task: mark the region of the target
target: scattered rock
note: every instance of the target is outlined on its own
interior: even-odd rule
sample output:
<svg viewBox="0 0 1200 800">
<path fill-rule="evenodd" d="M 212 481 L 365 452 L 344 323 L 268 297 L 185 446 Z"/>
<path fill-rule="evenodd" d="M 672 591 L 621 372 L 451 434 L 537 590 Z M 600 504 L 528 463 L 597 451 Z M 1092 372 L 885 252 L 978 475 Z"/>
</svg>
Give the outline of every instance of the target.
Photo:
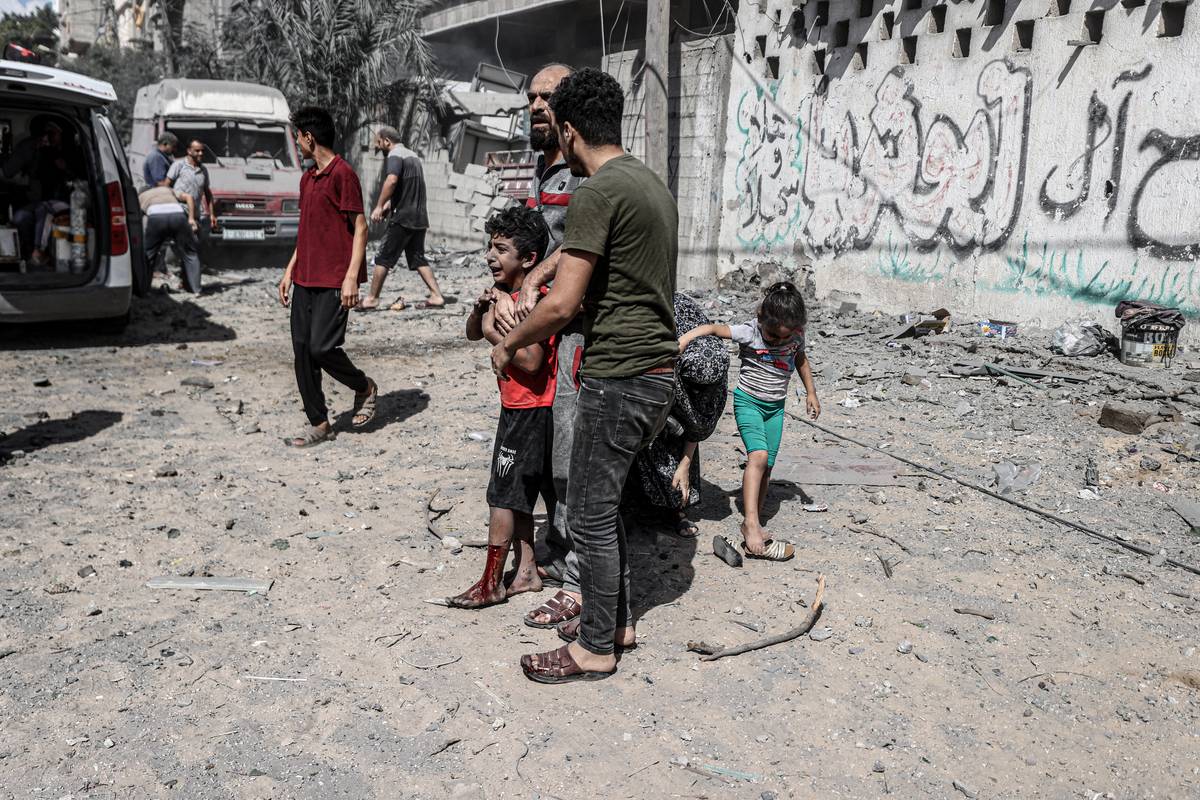
<svg viewBox="0 0 1200 800">
<path fill-rule="evenodd" d="M 952 783 L 953 788 L 968 798 L 973 799 L 977 797 L 977 793 L 965 784 L 955 779 Z"/>
<path fill-rule="evenodd" d="M 1161 469 L 1161 462 L 1149 456 L 1143 456 L 1140 461 L 1140 468 L 1146 471 L 1157 471 Z"/>
<path fill-rule="evenodd" d="M 118 562 L 118 566 L 122 568 L 127 568 L 133 566 L 133 562 L 127 559 L 120 559 Z"/>
<path fill-rule="evenodd" d="M 178 470 L 172 467 L 161 467 L 155 472 L 155 477 L 159 478 L 174 477 L 178 477 Z"/>
<path fill-rule="evenodd" d="M 166 534 L 168 539 L 176 539 L 180 537 L 181 533 L 180 529 L 176 528 L 170 528 Z"/>
<path fill-rule="evenodd" d="M 86 578 L 96 575 L 96 570 L 91 565 L 87 565 L 77 570 L 77 575 L 81 578 Z"/>
<path fill-rule="evenodd" d="M 102 745 L 106 748 L 112 748 L 115 744 L 111 738 L 105 738 Z"/>
<path fill-rule="evenodd" d="M 809 633 L 809 637 L 812 641 L 819 642 L 824 641 L 832 637 L 833 633 L 832 629 L 828 627 L 821 627 L 813 630 Z"/>
<path fill-rule="evenodd" d="M 289 549 L 290 545 L 287 539 L 279 538 L 273 541 L 270 546 L 275 549 L 282 551 Z"/>
<path fill-rule="evenodd" d="M 199 376 L 189 376 L 181 381 L 181 386 L 199 388 L 203 390 L 212 389 L 214 385 L 211 381 L 206 378 Z"/>
<path fill-rule="evenodd" d="M 232 530 L 236 524 L 236 520 L 233 518 L 227 518 L 224 524 L 226 530 Z"/>
<path fill-rule="evenodd" d="M 1140 434 L 1157 418 L 1155 413 L 1126 404 L 1109 402 L 1104 405 L 1099 420 L 1100 426 L 1132 435 Z"/>
<path fill-rule="evenodd" d="M 872 769 L 874 773 L 881 773 L 885 772 L 885 766 L 882 761 L 876 760 L 873 765 Z"/>
<path fill-rule="evenodd" d="M 33 381 L 33 387 L 44 388 L 49 387 L 52 385 L 50 380 L 47 378 L 41 378 Z"/>
<path fill-rule="evenodd" d="M 897 647 L 897 652 L 904 655 L 910 654 L 913 650 L 913 644 L 907 640 L 902 640 Z"/>
</svg>

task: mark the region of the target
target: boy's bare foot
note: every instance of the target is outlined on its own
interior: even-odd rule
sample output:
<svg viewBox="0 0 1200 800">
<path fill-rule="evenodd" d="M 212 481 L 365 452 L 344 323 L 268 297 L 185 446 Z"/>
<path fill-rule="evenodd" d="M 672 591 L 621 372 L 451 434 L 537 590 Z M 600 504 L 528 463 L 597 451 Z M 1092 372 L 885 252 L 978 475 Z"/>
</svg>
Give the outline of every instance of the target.
<svg viewBox="0 0 1200 800">
<path fill-rule="evenodd" d="M 508 596 L 504 586 L 498 583 L 489 587 L 486 582 L 489 576 L 485 576 L 463 593 L 447 599 L 447 605 L 454 608 L 473 609 L 479 609 L 505 602 Z"/>
<path fill-rule="evenodd" d="M 744 521 L 739 528 L 745 543 L 745 548 L 748 552 L 759 555 L 763 553 L 765 542 L 770 538 L 766 531 L 764 531 L 760 525 L 753 526 L 749 526 Z"/>
<path fill-rule="evenodd" d="M 530 565 L 529 567 L 512 569 L 505 577 L 504 584 L 506 591 L 506 596 L 511 597 L 521 593 L 542 591 L 543 587 L 542 580 L 535 565 Z"/>
</svg>

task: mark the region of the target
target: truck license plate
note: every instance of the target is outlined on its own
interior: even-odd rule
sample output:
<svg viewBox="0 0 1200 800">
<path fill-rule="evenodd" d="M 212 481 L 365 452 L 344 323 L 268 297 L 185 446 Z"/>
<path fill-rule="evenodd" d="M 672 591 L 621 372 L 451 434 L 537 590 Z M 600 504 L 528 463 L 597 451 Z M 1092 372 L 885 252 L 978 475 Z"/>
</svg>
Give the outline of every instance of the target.
<svg viewBox="0 0 1200 800">
<path fill-rule="evenodd" d="M 229 240 L 265 240 L 265 232 L 261 229 L 241 229 L 227 228 L 224 232 L 224 239 Z"/>
</svg>

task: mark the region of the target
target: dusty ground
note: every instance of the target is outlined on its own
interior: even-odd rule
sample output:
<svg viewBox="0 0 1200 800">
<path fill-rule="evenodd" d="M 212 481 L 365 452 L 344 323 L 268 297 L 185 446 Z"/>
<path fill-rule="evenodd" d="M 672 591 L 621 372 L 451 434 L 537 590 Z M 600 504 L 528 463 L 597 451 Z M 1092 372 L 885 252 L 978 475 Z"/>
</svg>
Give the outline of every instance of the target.
<svg viewBox="0 0 1200 800">
<path fill-rule="evenodd" d="M 0 798 L 377 798 L 782 797 L 1180 798 L 1200 796 L 1200 643 L 1197 576 L 1105 544 L 938 478 L 901 477 L 895 487 L 803 486 L 829 513 L 804 514 L 795 484 L 774 486 L 772 531 L 799 546 L 795 562 L 733 570 L 711 556 L 711 537 L 736 529 L 739 458 L 730 411 L 707 447 L 700 541 L 692 544 L 645 525 L 633 535 L 640 645 L 611 680 L 555 688 L 528 683 L 515 665 L 519 654 L 558 645 L 553 633 L 523 627 L 520 617 L 546 594 L 471 614 L 422 602 L 466 588 L 482 568 L 481 550 L 446 551 L 425 529 L 424 502 L 436 487 L 455 507 L 440 522 L 467 541 L 483 534 L 489 440 L 498 404 L 484 349 L 460 338 L 464 309 L 355 316 L 348 348 L 385 391 L 379 422 L 312 451 L 290 452 L 279 441 L 303 422 L 292 378 L 286 312 L 272 302 L 274 270 L 209 275 L 204 297 L 159 294 L 139 303 L 127 334 L 106 340 L 81 329 L 5 331 L 0 337 L 0 720 Z M 982 342 L 977 358 L 1033 365 L 1046 364 L 1045 336 L 1023 335 L 1013 353 L 972 336 L 964 331 L 888 349 L 872 337 L 811 337 L 829 426 L 973 480 L 985 480 L 1004 458 L 1045 466 L 1024 500 L 1195 565 L 1200 542 L 1165 503 L 1196 492 L 1198 467 L 1161 452 L 1164 444 L 1198 452 L 1197 407 L 1180 403 L 1184 419 L 1132 437 L 1096 425 L 1102 402 L 1141 395 L 1145 386 L 1102 373 L 1085 386 L 1049 390 L 941 376 L 972 341 Z M 689 639 L 729 645 L 790 628 L 806 615 L 819 572 L 828 576 L 827 605 L 814 637 L 707 664 L 685 649 Z M 172 573 L 273 579 L 267 595 L 148 589 L 147 580 Z M 783 447 L 866 455 L 789 420 Z M 445 268 L 448 290 L 470 298 L 483 283 L 482 269 Z M 1167 374 L 1129 371 L 1108 358 L 1080 363 L 1183 387 L 1184 362 Z M 1095 458 L 1102 485 L 1098 497 L 1080 497 L 1088 457 Z M 853 314 L 840 321 L 851 328 L 883 330 L 894 322 Z M 707 296 L 721 310 L 744 306 L 748 295 Z M 929 388 L 900 381 L 914 367 L 928 368 Z M 349 393 L 336 389 L 331 395 L 346 429 Z M 838 405 L 851 389 L 866 400 L 858 409 Z M 912 551 L 850 528 L 886 532 Z M 213 389 L 181 385 L 187 378 L 207 378 Z M 898 563 L 886 578 L 879 557 Z M 995 618 L 954 613 L 965 606 Z"/>
</svg>

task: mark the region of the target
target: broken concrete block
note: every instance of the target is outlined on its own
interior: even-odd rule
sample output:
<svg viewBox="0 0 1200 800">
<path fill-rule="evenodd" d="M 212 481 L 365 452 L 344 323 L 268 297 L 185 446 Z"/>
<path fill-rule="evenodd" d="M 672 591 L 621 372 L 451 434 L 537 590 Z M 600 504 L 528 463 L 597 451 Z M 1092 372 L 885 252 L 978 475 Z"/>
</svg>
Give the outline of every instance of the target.
<svg viewBox="0 0 1200 800">
<path fill-rule="evenodd" d="M 1141 434 L 1149 425 L 1158 420 L 1158 416 L 1152 412 L 1127 404 L 1111 402 L 1104 404 L 1099 421 L 1100 426 L 1133 435 Z"/>
<path fill-rule="evenodd" d="M 483 178 L 487 175 L 487 171 L 484 166 L 476 164 L 467 164 L 464 169 L 464 173 L 469 176 L 477 178 Z"/>
</svg>

